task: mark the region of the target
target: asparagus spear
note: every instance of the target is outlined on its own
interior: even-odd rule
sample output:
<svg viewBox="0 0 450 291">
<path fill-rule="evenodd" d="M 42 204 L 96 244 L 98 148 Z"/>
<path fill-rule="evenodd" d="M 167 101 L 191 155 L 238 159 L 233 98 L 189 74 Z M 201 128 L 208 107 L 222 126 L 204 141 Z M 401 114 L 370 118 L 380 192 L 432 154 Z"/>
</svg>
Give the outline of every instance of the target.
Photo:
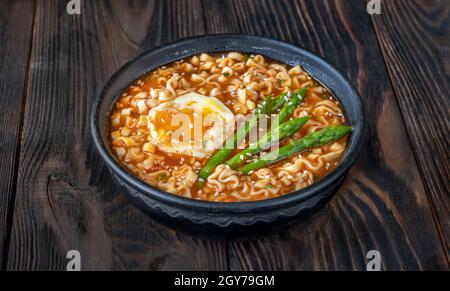
<svg viewBox="0 0 450 291">
<path fill-rule="evenodd" d="M 277 110 L 283 107 L 284 105 L 289 99 L 290 92 L 285 92 L 275 97 L 277 98 L 272 99 L 272 105 L 271 103 L 270 113 L 274 113 Z"/>
<path fill-rule="evenodd" d="M 307 88 L 303 88 L 293 93 L 291 97 L 288 102 L 286 102 L 280 112 L 277 116 L 274 122 L 275 126 L 283 123 L 289 119 L 295 109 L 302 101 L 306 94 L 307 94 L 308 90 Z"/>
<path fill-rule="evenodd" d="M 272 145 L 284 139 L 293 135 L 309 120 L 309 116 L 305 116 L 305 117 L 294 119 L 284 123 L 277 127 L 271 132 L 267 132 L 265 136 L 260 139 L 255 145 L 242 151 L 236 155 L 226 162 L 227 165 L 234 169 L 240 166 L 245 159 L 268 148 Z"/>
<path fill-rule="evenodd" d="M 287 145 L 276 151 L 271 152 L 259 158 L 255 161 L 247 164 L 240 168 L 239 171 L 246 175 L 251 172 L 275 163 L 303 150 L 313 147 L 319 147 L 337 140 L 350 133 L 354 128 L 350 126 L 328 126 L 314 133 L 308 135 L 298 140 L 292 141 Z"/>
<path fill-rule="evenodd" d="M 249 132 L 257 123 L 260 115 L 263 114 L 270 114 L 274 112 L 283 105 L 286 100 L 287 93 L 284 93 L 273 99 L 269 96 L 264 99 L 258 106 L 255 110 L 251 118 L 244 123 L 244 125 L 239 128 L 237 132 L 231 140 L 227 140 L 224 148 L 221 149 L 212 156 L 207 162 L 204 167 L 200 170 L 198 183 L 200 187 L 203 185 L 207 178 L 219 164 L 226 160 L 226 159 L 233 151 L 234 146 L 238 144 Z M 233 145 L 230 149 L 229 143 L 232 141 Z"/>
<path fill-rule="evenodd" d="M 284 123 L 292 114 L 295 109 L 302 101 L 305 95 L 307 94 L 308 90 L 307 88 L 303 88 L 291 94 L 289 91 L 280 95 L 280 96 L 273 100 L 272 105 L 271 112 L 275 112 L 277 108 L 283 107 L 277 116 L 273 124 L 278 127 L 280 123 Z M 242 157 L 246 156 L 241 155 L 238 157 L 233 157 L 231 162 L 227 163 L 230 167 L 234 168 L 239 166 L 241 162 Z M 247 154 L 251 156 L 249 151 L 243 154 Z M 269 136 L 265 136 L 267 142 Z M 254 152 L 255 153 L 260 152 L 261 150 Z M 270 146 L 270 143 L 266 148 Z"/>
</svg>

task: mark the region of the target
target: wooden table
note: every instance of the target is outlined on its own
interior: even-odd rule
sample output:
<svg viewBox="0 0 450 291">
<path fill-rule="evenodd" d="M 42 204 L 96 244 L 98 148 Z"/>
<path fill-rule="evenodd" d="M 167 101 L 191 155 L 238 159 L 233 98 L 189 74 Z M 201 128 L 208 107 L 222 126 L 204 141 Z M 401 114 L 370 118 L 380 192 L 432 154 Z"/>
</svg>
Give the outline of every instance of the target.
<svg viewBox="0 0 450 291">
<path fill-rule="evenodd" d="M 65 270 L 67 250 L 80 250 L 83 270 L 365 270 L 368 250 L 380 251 L 382 270 L 449 270 L 450 211 L 449 180 L 450 4 L 448 0 L 381 0 L 381 15 L 368 15 L 365 0 L 265 1 L 247 0 L 81 1 L 81 15 L 66 14 L 66 0 L 6 0 L 0 2 L 0 161 L 0 260 L 4 270 Z M 228 32 L 267 36 L 295 43 L 323 56 L 346 74 L 362 96 L 368 122 L 368 138 L 361 155 L 336 197 L 321 211 L 287 228 L 270 230 L 265 234 L 226 239 L 180 233 L 158 224 L 132 205 L 114 181 L 93 146 L 89 126 L 89 119 L 94 100 L 108 79 L 118 68 L 141 52 L 164 43 L 188 36 Z"/>
</svg>

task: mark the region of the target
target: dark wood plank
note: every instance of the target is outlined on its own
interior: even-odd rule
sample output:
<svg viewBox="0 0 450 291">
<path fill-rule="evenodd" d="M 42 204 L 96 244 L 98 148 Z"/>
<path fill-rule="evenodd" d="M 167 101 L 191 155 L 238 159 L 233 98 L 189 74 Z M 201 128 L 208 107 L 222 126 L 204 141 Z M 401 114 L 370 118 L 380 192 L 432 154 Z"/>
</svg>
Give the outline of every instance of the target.
<svg viewBox="0 0 450 291">
<path fill-rule="evenodd" d="M 383 2 L 382 15 L 374 15 L 372 18 L 383 54 L 406 125 L 420 169 L 426 189 L 436 212 L 436 218 L 441 227 L 442 237 L 447 253 L 447 258 L 450 257 L 450 148 L 450 124 L 449 113 L 450 103 L 449 99 L 450 83 L 450 2 L 446 0 L 431 1 L 421 0 L 406 1 L 402 0 Z"/>
<path fill-rule="evenodd" d="M 15 182 L 20 141 L 20 134 L 22 117 L 24 89 L 26 85 L 26 80 L 28 57 L 31 44 L 34 9 L 34 5 L 33 1 L 0 1 L 0 107 L 2 111 L 0 118 L 0 175 L 1 179 L 0 188 L 0 266 L 4 266 L 4 258 L 7 246 L 9 228 L 14 200 Z"/>
<path fill-rule="evenodd" d="M 229 243 L 230 268 L 234 270 L 336 270 L 364 270 L 366 265 L 366 253 L 373 249 L 381 252 L 383 270 L 393 270 L 448 269 L 447 261 L 433 219 L 432 211 L 423 186 L 403 122 L 389 80 L 365 6 L 363 1 L 256 1 L 252 0 L 238 1 L 216 1 L 204 0 L 207 32 L 238 32 L 269 36 L 291 41 L 310 49 L 325 57 L 343 71 L 355 85 L 363 98 L 367 116 L 368 138 L 357 164 L 351 171 L 347 180 L 337 195 L 323 211 L 285 230 L 275 231 L 271 234 L 237 239 Z"/>
<path fill-rule="evenodd" d="M 90 111 L 95 97 L 111 74 L 121 65 L 143 50 L 173 39 L 204 33 L 200 2 L 193 1 L 83 1 L 81 16 L 70 16 L 65 13 L 66 1 L 48 0 L 38 2 L 36 15 L 28 95 L 25 111 L 24 134 L 20 160 L 16 207 L 14 214 L 8 264 L 9 270 L 64 270 L 67 262 L 65 255 L 71 249 L 80 250 L 83 270 L 174 270 L 221 270 L 227 268 L 226 243 L 177 233 L 154 222 L 129 203 L 115 183 L 92 146 L 88 127 Z"/>
</svg>

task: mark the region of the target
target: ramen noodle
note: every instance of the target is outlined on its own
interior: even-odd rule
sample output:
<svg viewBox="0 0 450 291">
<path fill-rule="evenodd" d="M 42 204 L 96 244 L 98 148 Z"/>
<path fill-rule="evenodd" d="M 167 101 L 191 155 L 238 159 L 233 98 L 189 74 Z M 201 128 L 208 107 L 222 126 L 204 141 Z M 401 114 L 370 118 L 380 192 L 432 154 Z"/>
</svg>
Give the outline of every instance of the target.
<svg viewBox="0 0 450 291">
<path fill-rule="evenodd" d="M 267 96 L 278 96 L 283 93 L 291 94 L 305 87 L 306 95 L 294 109 L 289 120 L 308 116 L 309 120 L 299 129 L 275 145 L 279 148 L 329 126 L 346 125 L 346 118 L 339 103 L 328 90 L 310 76 L 299 66 L 292 67 L 269 59 L 261 55 L 252 55 L 236 52 L 216 54 L 199 54 L 156 69 L 134 82 L 122 92 L 111 113 L 109 124 L 110 147 L 117 161 L 140 179 L 153 186 L 167 192 L 194 199 L 219 202 L 235 202 L 252 201 L 273 198 L 307 187 L 334 170 L 340 161 L 346 147 L 347 137 L 343 137 L 324 145 L 305 149 L 274 163 L 244 174 L 239 169 L 228 166 L 225 161 L 216 166 L 205 180 L 199 183 L 199 172 L 213 155 L 224 146 L 224 142 L 231 139 L 240 127 L 238 122 L 250 117 Z M 253 144 L 245 138 L 231 153 L 228 159 Z M 256 160 L 274 149 L 270 148 L 242 160 L 242 165 Z M 273 118 L 269 115 L 265 133 L 271 129 L 270 122 Z"/>
</svg>

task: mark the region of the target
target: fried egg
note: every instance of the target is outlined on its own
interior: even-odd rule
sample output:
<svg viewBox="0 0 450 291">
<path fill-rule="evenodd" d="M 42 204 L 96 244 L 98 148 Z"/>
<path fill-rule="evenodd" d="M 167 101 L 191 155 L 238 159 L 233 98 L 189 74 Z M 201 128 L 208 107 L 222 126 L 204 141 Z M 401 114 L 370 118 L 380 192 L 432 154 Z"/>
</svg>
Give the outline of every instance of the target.
<svg viewBox="0 0 450 291">
<path fill-rule="evenodd" d="M 226 139 L 233 135 L 235 127 L 235 117 L 231 110 L 222 103 L 219 99 L 202 95 L 194 92 L 190 92 L 175 99 L 161 104 L 149 111 L 148 126 L 150 130 L 149 138 L 151 143 L 157 146 L 159 150 L 170 153 L 182 154 L 191 156 L 201 158 L 211 155 L 214 151 L 222 147 Z"/>
</svg>

